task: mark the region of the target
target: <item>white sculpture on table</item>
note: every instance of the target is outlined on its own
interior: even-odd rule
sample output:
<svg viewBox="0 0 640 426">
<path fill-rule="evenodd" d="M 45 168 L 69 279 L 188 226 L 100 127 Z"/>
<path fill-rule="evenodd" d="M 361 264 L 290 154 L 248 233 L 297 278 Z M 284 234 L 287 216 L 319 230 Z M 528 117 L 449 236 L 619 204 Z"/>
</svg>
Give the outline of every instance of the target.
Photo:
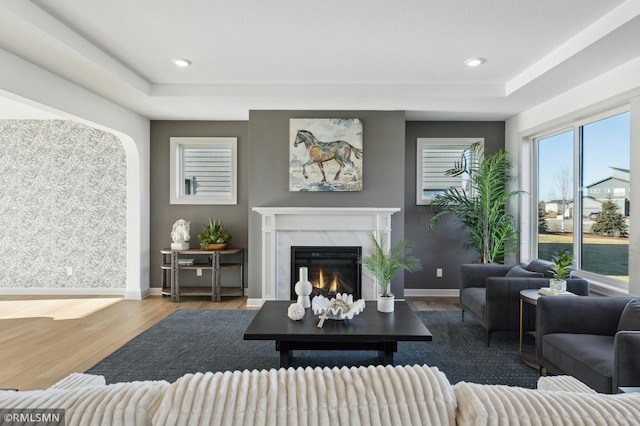
<svg viewBox="0 0 640 426">
<path fill-rule="evenodd" d="M 308 280 L 308 267 L 299 267 L 299 281 L 295 284 L 294 288 L 295 292 L 298 296 L 297 303 L 301 305 L 304 308 L 308 308 L 311 306 L 310 295 L 313 289 L 311 284 Z"/>
<path fill-rule="evenodd" d="M 190 222 L 183 219 L 178 219 L 174 224 L 172 229 L 171 236 L 172 240 L 171 249 L 176 250 L 184 250 L 189 249 L 190 231 Z"/>
<path fill-rule="evenodd" d="M 293 320 L 297 321 L 302 319 L 304 316 L 305 312 L 305 308 L 303 308 L 300 304 L 296 303 L 293 303 L 289 306 L 288 311 L 288 317 Z"/>
</svg>

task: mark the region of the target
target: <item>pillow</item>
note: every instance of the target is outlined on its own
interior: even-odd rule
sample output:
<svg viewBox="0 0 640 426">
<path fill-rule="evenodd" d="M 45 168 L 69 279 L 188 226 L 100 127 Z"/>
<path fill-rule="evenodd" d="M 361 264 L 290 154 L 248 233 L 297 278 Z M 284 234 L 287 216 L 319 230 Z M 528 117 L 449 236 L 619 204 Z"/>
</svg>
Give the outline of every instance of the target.
<svg viewBox="0 0 640 426">
<path fill-rule="evenodd" d="M 531 271 L 525 269 L 518 265 L 517 265 L 510 269 L 504 277 L 523 278 L 543 278 L 543 273 Z"/>
<path fill-rule="evenodd" d="M 640 299 L 636 298 L 629 301 L 624 308 L 619 321 L 618 326 L 618 331 L 640 331 Z"/>
<path fill-rule="evenodd" d="M 546 278 L 553 278 L 554 274 L 550 263 L 546 262 L 537 259 L 532 261 L 527 265 L 525 269 L 529 271 L 540 273 Z"/>
</svg>

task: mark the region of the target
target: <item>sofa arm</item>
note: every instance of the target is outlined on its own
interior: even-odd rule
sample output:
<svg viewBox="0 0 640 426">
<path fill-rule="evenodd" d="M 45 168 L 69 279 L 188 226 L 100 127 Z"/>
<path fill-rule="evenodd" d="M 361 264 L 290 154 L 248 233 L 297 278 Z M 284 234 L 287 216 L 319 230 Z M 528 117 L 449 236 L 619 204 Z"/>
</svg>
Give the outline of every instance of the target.
<svg viewBox="0 0 640 426">
<path fill-rule="evenodd" d="M 640 386 L 640 363 L 638 363 L 638 354 L 640 354 L 640 331 L 619 331 L 616 335 L 614 342 L 614 362 L 613 379 L 612 383 L 613 387 L 613 393 L 617 392 L 618 387 L 625 386 Z"/>
<path fill-rule="evenodd" d="M 487 278 L 492 277 L 504 277 L 509 270 L 513 269 L 513 265 L 489 264 L 462 264 L 460 271 L 460 288 L 461 290 L 468 287 L 485 287 Z"/>
</svg>

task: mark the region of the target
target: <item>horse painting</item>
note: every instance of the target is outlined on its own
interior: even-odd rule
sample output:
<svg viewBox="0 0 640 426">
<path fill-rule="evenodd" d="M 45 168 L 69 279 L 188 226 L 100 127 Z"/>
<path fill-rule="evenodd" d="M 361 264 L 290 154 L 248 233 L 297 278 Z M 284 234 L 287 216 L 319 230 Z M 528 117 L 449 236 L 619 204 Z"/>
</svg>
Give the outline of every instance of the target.
<svg viewBox="0 0 640 426">
<path fill-rule="evenodd" d="M 343 140 L 339 140 L 328 142 L 319 141 L 310 131 L 304 130 L 298 130 L 294 144 L 294 147 L 298 147 L 301 143 L 305 145 L 309 158 L 302 166 L 303 176 L 307 179 L 306 167 L 313 164 L 317 164 L 323 176 L 322 182 L 327 182 L 323 164 L 328 161 L 334 160 L 338 163 L 339 168 L 333 180 L 337 181 L 346 163 L 354 169 L 354 165 L 351 159 L 352 153 L 357 159 L 361 159 L 363 155 L 363 150 L 356 147 Z"/>
</svg>

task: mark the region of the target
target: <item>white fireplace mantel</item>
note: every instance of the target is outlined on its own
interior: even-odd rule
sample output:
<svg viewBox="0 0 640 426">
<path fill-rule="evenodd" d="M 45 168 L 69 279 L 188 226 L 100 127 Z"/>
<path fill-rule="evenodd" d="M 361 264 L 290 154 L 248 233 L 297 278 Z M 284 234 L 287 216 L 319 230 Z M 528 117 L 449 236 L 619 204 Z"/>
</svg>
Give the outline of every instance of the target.
<svg viewBox="0 0 640 426">
<path fill-rule="evenodd" d="M 291 266 L 291 246 L 325 245 L 342 246 L 362 246 L 362 256 L 370 255 L 370 235 L 374 234 L 378 240 L 385 243 L 385 250 L 389 250 L 391 239 L 391 216 L 401 208 L 338 207 L 256 207 L 252 209 L 262 216 L 262 299 L 248 299 L 247 306 L 259 306 L 266 300 L 290 300 Z M 375 299 L 375 279 L 368 271 L 363 269 L 362 280 L 362 298 L 370 300 Z"/>
</svg>

